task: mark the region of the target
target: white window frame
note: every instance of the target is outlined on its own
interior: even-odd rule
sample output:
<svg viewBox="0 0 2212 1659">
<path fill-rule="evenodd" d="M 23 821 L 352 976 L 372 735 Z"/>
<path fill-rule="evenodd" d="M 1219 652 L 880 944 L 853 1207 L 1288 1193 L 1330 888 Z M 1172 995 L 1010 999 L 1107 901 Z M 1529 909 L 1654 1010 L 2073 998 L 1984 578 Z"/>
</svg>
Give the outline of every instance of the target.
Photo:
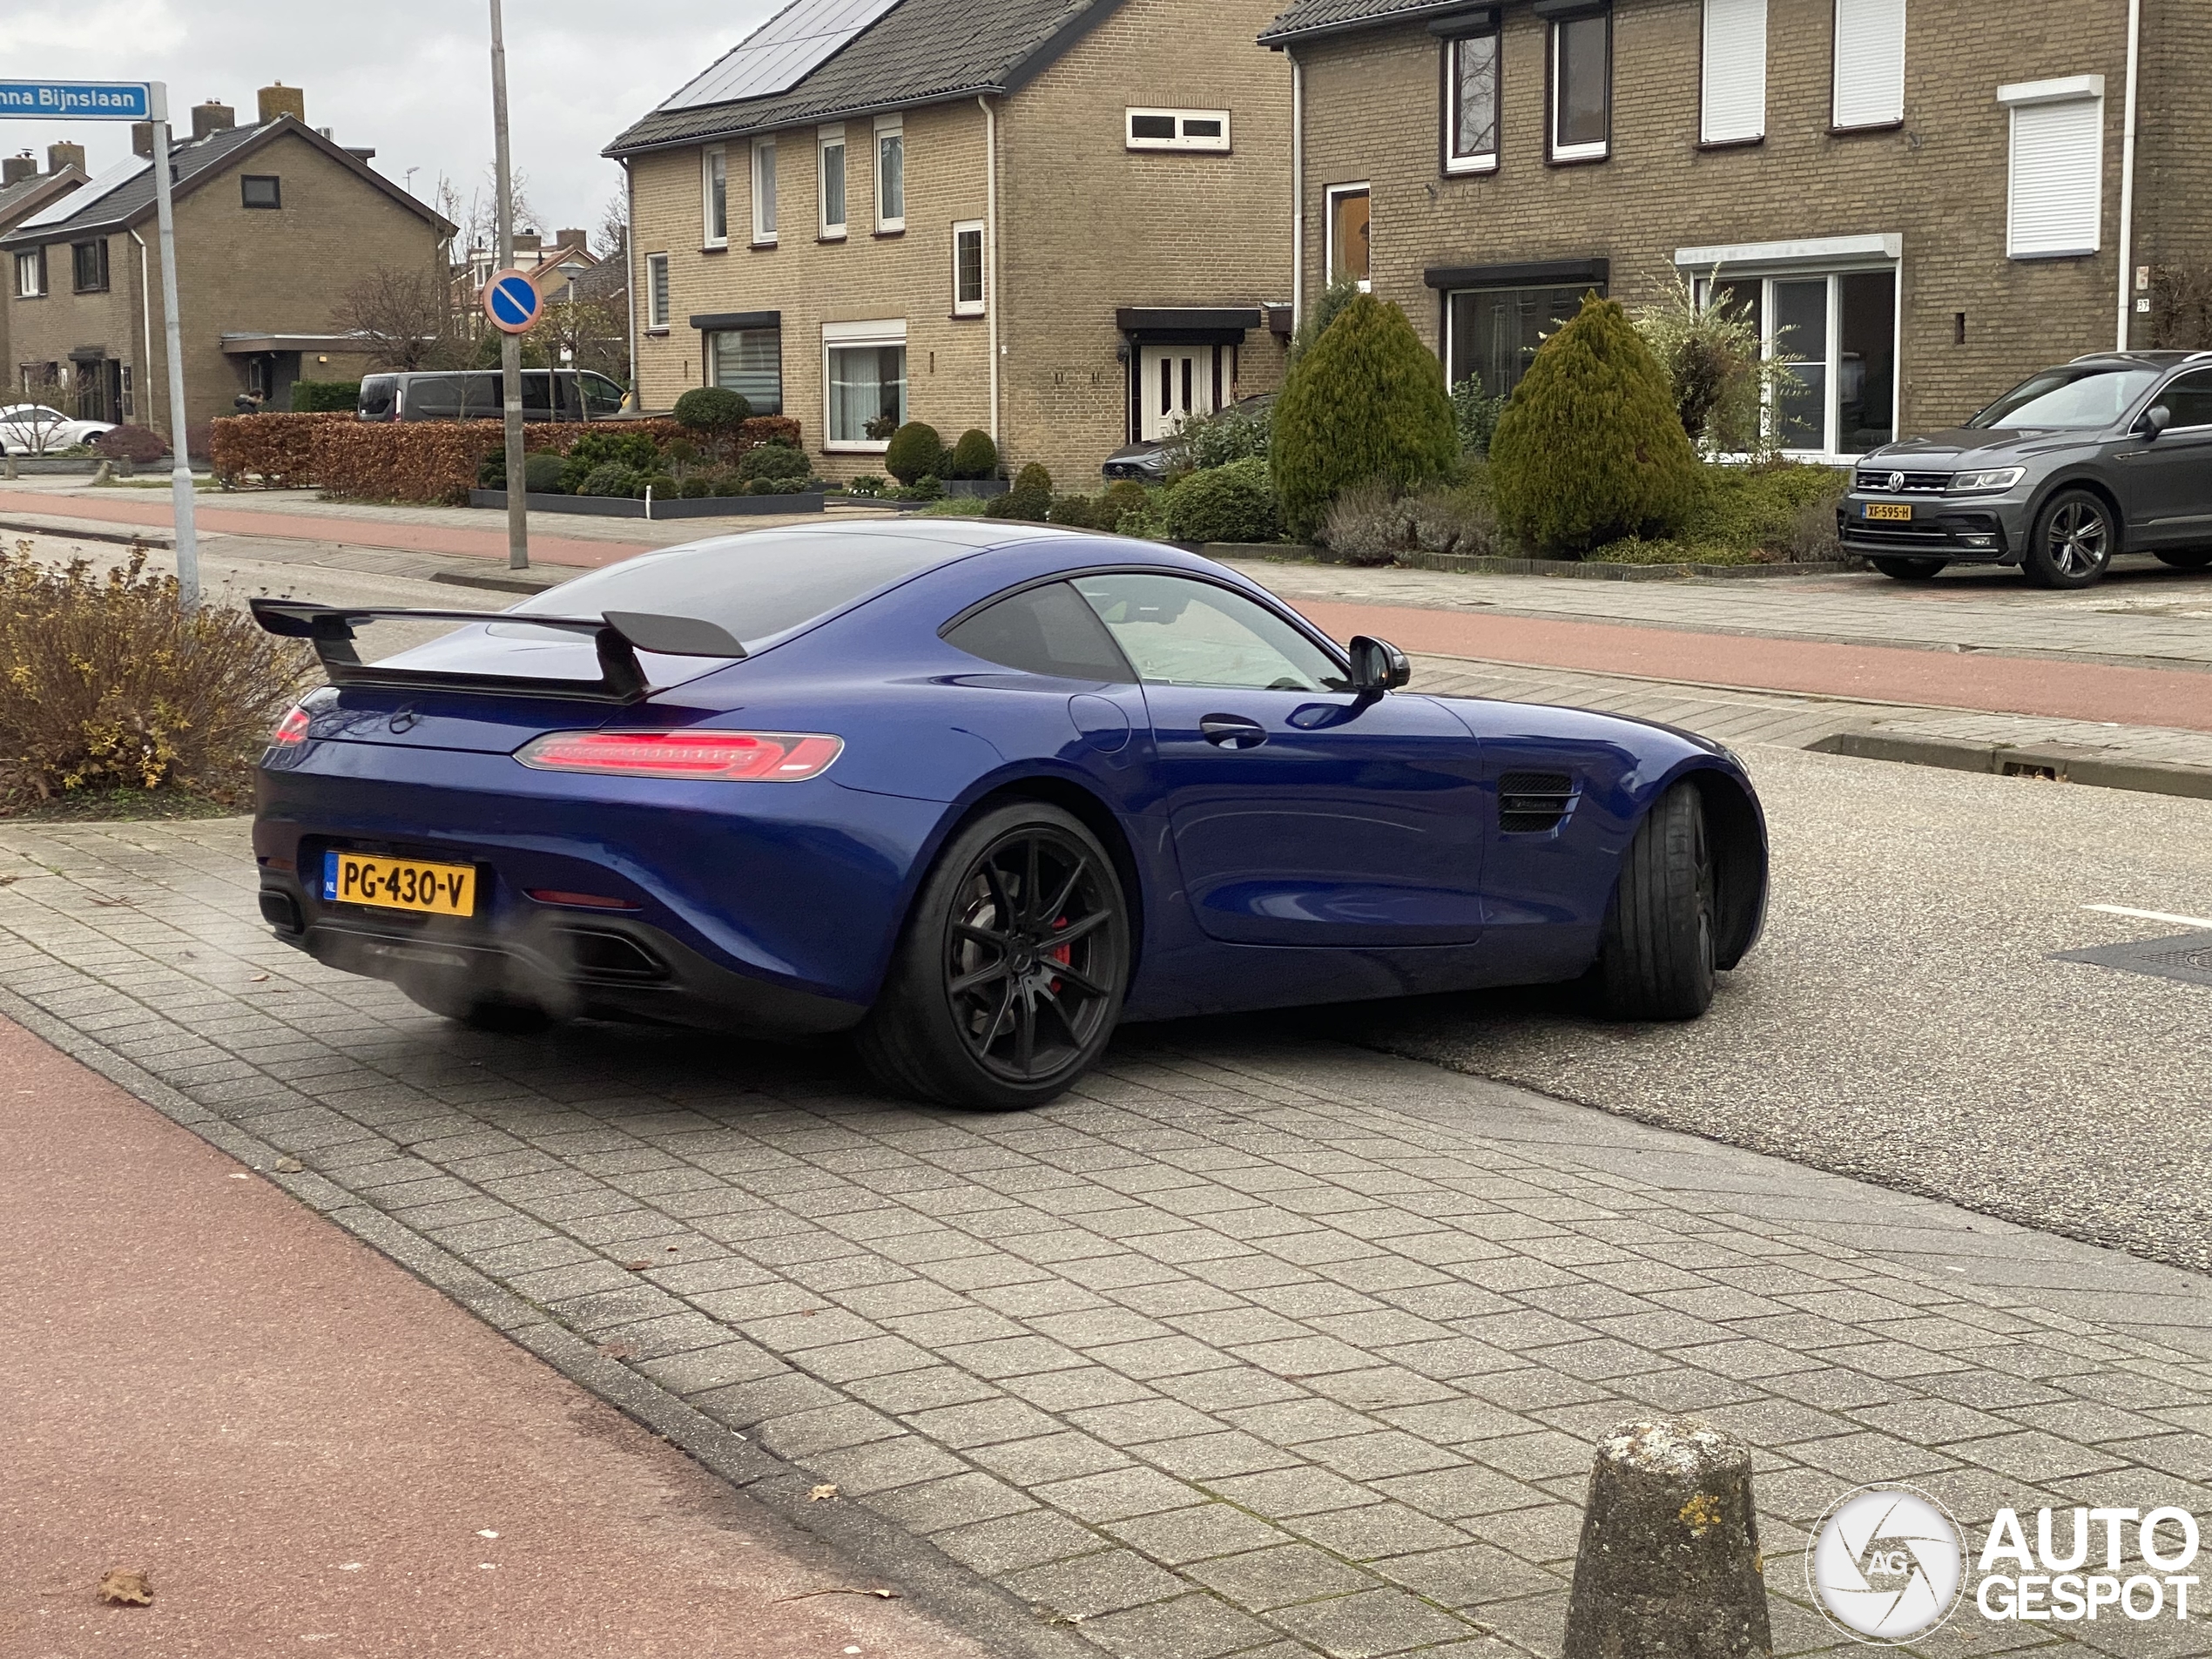
<svg viewBox="0 0 2212 1659">
<path fill-rule="evenodd" d="M 1175 151 L 1227 153 L 1232 149 L 1230 111 L 1135 106 L 1124 110 L 1124 146 L 1130 151 Z M 1133 130 L 1139 117 L 1166 118 L 1173 122 L 1175 136 L 1170 138 L 1140 137 Z M 1191 135 L 1184 130 L 1192 119 L 1219 123 L 1218 135 Z"/>
<path fill-rule="evenodd" d="M 985 220 L 955 221 L 952 226 L 952 315 L 955 317 L 981 317 L 988 309 L 989 253 Z M 979 250 L 977 296 L 972 300 L 961 299 L 960 286 L 960 248 L 963 235 L 974 235 Z"/>
<path fill-rule="evenodd" d="M 844 240 L 847 235 L 849 215 L 849 154 L 842 123 L 820 126 L 817 132 L 817 170 L 819 235 L 824 240 Z M 833 150 L 838 155 L 838 192 L 841 212 L 833 221 L 829 215 L 831 169 L 829 158 Z"/>
<path fill-rule="evenodd" d="M 751 241 L 754 247 L 772 247 L 778 243 L 777 194 L 777 141 L 772 138 L 753 139 L 751 146 L 750 175 Z"/>
<path fill-rule="evenodd" d="M 44 246 L 19 251 L 16 256 L 15 293 L 17 298 L 45 297 L 48 292 L 47 266 Z"/>
<path fill-rule="evenodd" d="M 669 253 L 647 253 L 644 259 L 647 327 L 651 332 L 664 334 L 670 329 L 672 304 Z"/>
<path fill-rule="evenodd" d="M 1547 157 L 1554 163 L 1590 162 L 1609 158 L 1613 118 L 1613 77 L 1614 25 L 1610 4 L 1594 10 L 1550 20 L 1548 26 L 1547 113 Z M 1571 24 L 1600 17 L 1605 24 L 1606 61 L 1604 69 L 1607 137 L 1601 140 L 1564 145 L 1558 142 L 1561 97 L 1565 86 L 1561 65 L 1567 30 Z"/>
<path fill-rule="evenodd" d="M 1831 126 L 1836 132 L 1879 130 L 1901 125 L 1905 118 L 1905 85 L 1907 45 L 1908 0 L 1834 0 Z M 1883 27 L 1884 39 L 1873 41 L 1870 27 L 1878 24 Z M 1858 71 L 1858 81 L 1846 80 L 1851 71 Z M 1873 85 L 1875 71 L 1880 71 L 1880 85 Z"/>
<path fill-rule="evenodd" d="M 2105 80 L 2097 74 L 2000 86 L 1997 101 L 2008 111 L 2007 258 L 2017 260 L 2076 258 L 2100 253 L 2102 245 L 2105 145 Z M 2095 135 L 2090 173 L 2094 193 L 2093 219 L 2087 239 L 2072 239 L 2058 243 L 2023 244 L 2020 222 L 2021 191 L 2019 177 L 2020 119 L 2023 110 L 2047 110 L 2060 105 L 2089 106 Z"/>
<path fill-rule="evenodd" d="M 905 158 L 902 116 L 893 115 L 876 118 L 873 124 L 873 179 L 876 210 L 876 230 L 878 234 L 896 234 L 905 230 Z M 899 213 L 893 215 L 885 213 L 886 139 L 895 138 L 898 141 L 900 159 L 899 176 Z"/>
<path fill-rule="evenodd" d="M 1701 84 L 1701 143 L 1715 145 L 1759 142 L 1765 137 L 1769 37 L 1769 0 L 1704 0 Z M 1757 82 L 1756 111 L 1744 85 L 1731 85 L 1718 78 L 1726 67 L 1737 68 L 1742 83 Z M 1731 92 L 1743 100 L 1740 111 L 1730 104 Z M 1742 55 L 1731 59 L 1730 51 L 1740 51 Z"/>
<path fill-rule="evenodd" d="M 1372 292 L 1372 192 L 1369 182 L 1359 181 L 1330 185 L 1325 188 L 1323 253 L 1323 281 L 1325 287 L 1336 280 L 1336 204 L 1339 198 L 1354 195 L 1366 195 L 1370 204 L 1369 276 L 1357 280 L 1360 293 Z"/>
<path fill-rule="evenodd" d="M 821 395 L 823 443 L 825 453 L 882 454 L 888 448 L 888 440 L 839 441 L 832 438 L 833 402 L 831 355 L 834 348 L 897 346 L 907 347 L 907 323 L 903 318 L 822 324 Z M 909 358 L 909 387 L 911 390 L 911 361 Z"/>
<path fill-rule="evenodd" d="M 711 250 L 728 246 L 728 199 L 726 146 L 711 145 L 701 151 L 702 248 Z"/>
<path fill-rule="evenodd" d="M 1502 34 L 1493 27 L 1449 37 L 1441 42 L 1441 97 L 1442 165 L 1447 175 L 1468 175 L 1494 172 L 1499 169 L 1502 118 Z M 1463 48 L 1474 40 L 1487 42 L 1493 55 L 1492 144 L 1487 152 L 1457 154 L 1460 71 L 1460 55 Z"/>
</svg>

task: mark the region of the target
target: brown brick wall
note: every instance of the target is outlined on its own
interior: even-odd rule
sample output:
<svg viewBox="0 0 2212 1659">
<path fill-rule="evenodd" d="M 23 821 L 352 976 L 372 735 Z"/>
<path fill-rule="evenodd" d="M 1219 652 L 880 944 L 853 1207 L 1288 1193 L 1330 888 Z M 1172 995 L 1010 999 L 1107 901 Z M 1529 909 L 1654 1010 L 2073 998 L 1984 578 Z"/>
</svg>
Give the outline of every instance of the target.
<svg viewBox="0 0 2212 1659">
<path fill-rule="evenodd" d="M 1332 181 L 1372 181 L 1375 292 L 1401 306 L 1432 347 L 1440 334 L 1440 304 L 1421 280 L 1425 266 L 1608 257 L 1615 295 L 1634 304 L 1655 293 L 1677 247 L 1892 233 L 1903 237 L 1902 421 L 1906 431 L 1951 422 L 2038 365 L 2114 343 L 2125 37 L 2125 0 L 2009 0 L 2000 12 L 1955 0 L 1915 0 L 1908 11 L 1905 124 L 1894 132 L 1831 135 L 1831 8 L 1819 0 L 1771 0 L 1766 138 L 1759 145 L 1708 151 L 1699 148 L 1700 0 L 1621 0 L 1615 17 L 1612 157 L 1600 165 L 1554 168 L 1544 162 L 1544 29 L 1527 11 L 1508 10 L 1504 37 L 1501 169 L 1491 177 L 1446 178 L 1439 168 L 1439 44 L 1418 26 L 1365 32 L 1297 49 L 1306 67 L 1307 293 L 1321 280 L 1323 192 Z M 2107 77 L 2103 253 L 2094 258 L 2015 262 L 2006 256 L 2009 118 L 1994 97 L 2001 84 L 2082 74 Z M 2166 15 L 2173 75 L 2194 74 L 2196 98 L 2212 71 L 2202 0 L 2152 0 L 2153 13 L 2194 15 L 2187 38 Z M 2146 229 L 2204 182 L 2206 162 L 2168 143 L 2165 177 L 2138 219 Z M 1967 344 L 1954 344 L 1954 314 L 1967 314 Z"/>
<path fill-rule="evenodd" d="M 2139 97 L 2136 266 L 2175 262 L 2212 266 L 2212 4 L 2204 0 L 2145 0 L 2145 44 Z"/>
</svg>

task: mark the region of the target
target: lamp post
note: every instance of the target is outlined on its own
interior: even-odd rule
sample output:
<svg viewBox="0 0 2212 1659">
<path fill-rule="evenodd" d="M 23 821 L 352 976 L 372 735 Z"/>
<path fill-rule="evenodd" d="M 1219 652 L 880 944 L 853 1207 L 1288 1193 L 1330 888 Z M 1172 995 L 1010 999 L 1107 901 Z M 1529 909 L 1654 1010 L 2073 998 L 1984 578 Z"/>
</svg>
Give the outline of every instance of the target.
<svg viewBox="0 0 2212 1659">
<path fill-rule="evenodd" d="M 529 568 L 528 527 L 521 386 L 521 341 L 517 334 L 502 332 L 502 357 L 509 567 L 519 570 Z M 514 265 L 514 216 L 506 76 L 501 0 L 489 0 L 495 140 L 496 208 L 500 265 L 503 270 Z"/>
</svg>

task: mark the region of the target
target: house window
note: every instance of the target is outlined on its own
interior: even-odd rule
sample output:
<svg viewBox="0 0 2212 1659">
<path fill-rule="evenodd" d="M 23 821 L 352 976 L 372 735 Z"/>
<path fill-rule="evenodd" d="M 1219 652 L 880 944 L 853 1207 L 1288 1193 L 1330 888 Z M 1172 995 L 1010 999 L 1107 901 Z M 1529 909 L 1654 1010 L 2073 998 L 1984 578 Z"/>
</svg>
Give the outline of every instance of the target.
<svg viewBox="0 0 2212 1659">
<path fill-rule="evenodd" d="M 242 175 L 240 180 L 242 206 L 246 208 L 274 210 L 281 207 L 280 177 L 270 175 Z"/>
<path fill-rule="evenodd" d="M 1445 171 L 1454 174 L 1495 171 L 1499 161 L 1500 93 L 1500 36 L 1491 31 L 1449 39 L 1443 44 Z"/>
<path fill-rule="evenodd" d="M 772 246 L 777 241 L 777 205 L 776 200 L 777 152 L 773 139 L 756 140 L 752 146 L 752 243 L 756 246 Z"/>
<path fill-rule="evenodd" d="M 649 327 L 664 331 L 670 327 L 671 306 L 669 255 L 664 253 L 647 255 L 645 262 L 647 275 L 647 323 Z"/>
<path fill-rule="evenodd" d="M 1768 0 L 1705 0 L 1703 24 L 1701 139 L 1710 145 L 1751 142 L 1764 137 L 1767 56 Z"/>
<path fill-rule="evenodd" d="M 819 234 L 826 239 L 842 239 L 847 233 L 846 182 L 846 145 L 842 125 L 822 127 L 818 132 L 819 164 Z"/>
<path fill-rule="evenodd" d="M 881 452 L 894 432 L 907 421 L 907 354 L 905 321 L 824 324 L 826 448 Z"/>
<path fill-rule="evenodd" d="M 979 220 L 954 224 L 953 227 L 953 314 L 956 316 L 977 316 L 985 314 L 986 298 L 984 257 L 984 223 Z"/>
<path fill-rule="evenodd" d="M 2010 111 L 2011 122 L 2007 253 L 2013 259 L 2059 258 L 2094 253 L 2101 248 L 2104 110 L 2102 77 L 2082 77 L 2000 87 L 1997 100 Z"/>
<path fill-rule="evenodd" d="M 782 414 L 780 327 L 766 327 L 711 332 L 706 338 L 711 382 L 745 396 L 754 415 Z"/>
<path fill-rule="evenodd" d="M 39 247 L 20 252 L 15 257 L 16 293 L 18 298 L 41 297 L 47 293 L 45 248 Z"/>
<path fill-rule="evenodd" d="M 1568 286 L 1450 291 L 1445 297 L 1446 360 L 1450 384 L 1456 386 L 1472 377 L 1486 395 L 1497 398 L 1509 397 L 1522 378 L 1543 340 L 1576 314 L 1585 293 L 1593 289 L 1603 297 L 1604 283 Z"/>
<path fill-rule="evenodd" d="M 1231 148 L 1228 111 L 1191 111 L 1157 108 L 1130 108 L 1125 110 L 1125 147 L 1131 150 L 1175 150 L 1227 152 Z"/>
<path fill-rule="evenodd" d="M 1896 125 L 1904 120 L 1905 0 L 1834 0 L 1834 47 L 1831 127 L 1838 130 Z"/>
<path fill-rule="evenodd" d="M 1859 455 L 1894 440 L 1898 361 L 1897 327 L 1898 271 L 1885 267 L 1839 272 L 1796 271 L 1768 276 L 1733 276 L 1698 280 L 1696 292 L 1702 305 L 1720 298 L 1742 307 L 1758 330 L 1765 352 L 1788 364 L 1795 384 L 1779 391 L 1767 414 L 1778 448 L 1802 455 Z"/>
<path fill-rule="evenodd" d="M 877 203 L 877 231 L 881 233 L 898 233 L 904 229 L 904 164 L 902 122 L 900 117 L 879 118 L 875 125 Z"/>
<path fill-rule="evenodd" d="M 109 285 L 108 242 L 104 239 L 72 245 L 72 287 L 78 293 L 105 292 Z"/>
<path fill-rule="evenodd" d="M 703 246 L 709 248 L 726 247 L 728 237 L 726 151 L 724 146 L 710 146 L 702 152 L 702 182 Z"/>
<path fill-rule="evenodd" d="M 1369 185 L 1361 184 L 1330 186 L 1326 192 L 1327 266 L 1330 282 L 1353 280 L 1365 291 L 1371 289 L 1371 232 Z"/>
<path fill-rule="evenodd" d="M 1568 162 L 1603 159 L 1609 152 L 1611 17 L 1608 10 L 1554 21 L 1550 25 L 1550 159 Z"/>
</svg>

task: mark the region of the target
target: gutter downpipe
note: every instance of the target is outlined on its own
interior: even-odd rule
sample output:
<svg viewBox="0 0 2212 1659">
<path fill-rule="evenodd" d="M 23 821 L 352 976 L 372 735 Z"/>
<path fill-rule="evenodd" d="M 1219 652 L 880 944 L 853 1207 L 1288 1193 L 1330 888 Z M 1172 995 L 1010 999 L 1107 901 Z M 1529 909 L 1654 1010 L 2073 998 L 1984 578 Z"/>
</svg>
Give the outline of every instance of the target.
<svg viewBox="0 0 2212 1659">
<path fill-rule="evenodd" d="M 988 95 L 979 95 L 977 100 L 985 118 L 987 219 L 986 273 L 986 302 L 988 319 L 989 429 L 995 446 L 1001 442 L 1001 368 L 1000 302 L 998 276 L 999 226 L 995 111 Z"/>
<path fill-rule="evenodd" d="M 2134 233 L 2133 218 L 2136 163 L 2141 20 L 2141 0 L 2129 0 L 2122 169 L 2119 214 L 2119 287 L 2116 349 L 2124 352 L 2130 347 L 2133 291 Z"/>
<path fill-rule="evenodd" d="M 637 320 L 638 263 L 636 253 L 637 242 L 635 227 L 635 188 L 631 157 L 625 156 L 620 160 L 624 174 L 625 218 L 624 254 L 625 264 L 625 293 L 628 318 L 628 344 L 630 361 L 630 384 L 625 393 L 631 413 L 642 412 L 642 379 Z"/>
<path fill-rule="evenodd" d="M 141 255 L 141 278 L 142 320 L 141 355 L 134 388 L 134 399 L 151 399 L 147 381 L 151 368 L 151 289 L 148 262 L 149 253 L 148 245 L 135 229 L 126 226 L 126 233 L 138 246 Z M 139 424 L 148 423 L 141 418 Z"/>
<path fill-rule="evenodd" d="M 1303 107 L 1303 68 L 1293 51 L 1285 45 L 1285 51 L 1291 68 L 1292 111 L 1292 174 L 1293 204 L 1291 233 L 1293 262 L 1292 277 L 1292 338 L 1304 320 L 1303 297 L 1304 293 L 1305 168 Z"/>
</svg>

